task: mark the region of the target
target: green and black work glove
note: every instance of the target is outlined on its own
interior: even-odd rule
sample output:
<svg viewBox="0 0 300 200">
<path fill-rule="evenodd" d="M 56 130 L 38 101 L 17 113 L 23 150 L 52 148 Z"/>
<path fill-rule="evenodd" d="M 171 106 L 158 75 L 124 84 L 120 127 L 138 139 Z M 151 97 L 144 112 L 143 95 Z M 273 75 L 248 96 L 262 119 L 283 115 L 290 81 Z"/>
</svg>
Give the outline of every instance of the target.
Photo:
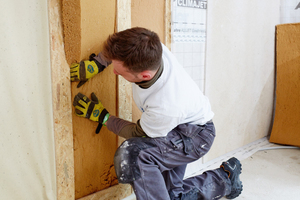
<svg viewBox="0 0 300 200">
<path fill-rule="evenodd" d="M 84 117 L 90 119 L 90 120 L 98 122 L 99 124 L 96 130 L 97 135 L 99 133 L 102 126 L 103 124 L 104 126 L 109 117 L 109 114 L 102 104 L 98 99 L 94 93 L 91 94 L 91 100 L 86 96 L 81 93 L 78 93 L 74 98 L 73 105 L 75 108 L 75 112 L 77 116 Z"/>
<path fill-rule="evenodd" d="M 96 54 L 91 54 L 90 57 L 90 59 L 85 61 L 81 61 L 80 63 L 72 63 L 70 69 L 71 81 L 80 81 L 76 88 L 78 88 L 80 87 L 91 78 L 97 74 L 101 72 L 105 69 L 105 66 L 100 63 L 96 60 L 94 59 L 95 55 Z"/>
</svg>

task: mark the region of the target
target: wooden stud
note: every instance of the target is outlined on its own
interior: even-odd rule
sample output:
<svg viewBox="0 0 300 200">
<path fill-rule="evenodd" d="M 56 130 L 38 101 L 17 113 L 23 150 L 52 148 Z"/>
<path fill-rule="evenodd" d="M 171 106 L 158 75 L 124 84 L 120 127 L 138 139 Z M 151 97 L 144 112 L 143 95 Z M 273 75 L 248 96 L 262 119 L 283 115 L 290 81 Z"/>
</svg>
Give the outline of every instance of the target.
<svg viewBox="0 0 300 200">
<path fill-rule="evenodd" d="M 57 200 L 75 200 L 74 169 L 73 139 L 71 105 L 71 96 L 70 75 L 69 66 L 66 60 L 64 50 L 63 32 L 61 12 L 61 0 L 49 0 L 48 3 L 49 17 L 50 39 L 51 51 L 50 49 L 51 59 L 52 83 L 52 94 L 54 125 L 56 164 Z"/>
</svg>

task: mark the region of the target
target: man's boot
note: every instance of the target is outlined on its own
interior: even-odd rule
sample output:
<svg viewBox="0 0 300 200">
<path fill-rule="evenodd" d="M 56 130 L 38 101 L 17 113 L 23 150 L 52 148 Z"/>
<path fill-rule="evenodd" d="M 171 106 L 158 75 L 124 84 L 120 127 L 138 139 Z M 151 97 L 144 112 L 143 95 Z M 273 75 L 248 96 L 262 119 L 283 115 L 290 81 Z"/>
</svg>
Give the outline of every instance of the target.
<svg viewBox="0 0 300 200">
<path fill-rule="evenodd" d="M 239 196 L 241 193 L 243 189 L 242 183 L 240 180 L 239 176 L 241 173 L 241 164 L 239 160 L 233 157 L 234 158 L 231 158 L 227 161 L 222 163 L 222 164 L 220 167 L 224 169 L 224 171 L 228 173 L 228 178 L 230 179 L 232 187 L 231 192 L 230 194 L 225 197 L 228 199 L 233 199 Z"/>
</svg>

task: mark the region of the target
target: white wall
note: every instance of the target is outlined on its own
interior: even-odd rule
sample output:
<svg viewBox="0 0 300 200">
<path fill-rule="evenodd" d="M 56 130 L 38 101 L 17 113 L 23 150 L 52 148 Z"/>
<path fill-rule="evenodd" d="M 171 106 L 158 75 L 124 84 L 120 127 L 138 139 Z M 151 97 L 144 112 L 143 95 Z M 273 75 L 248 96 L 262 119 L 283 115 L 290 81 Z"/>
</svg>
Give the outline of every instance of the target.
<svg viewBox="0 0 300 200">
<path fill-rule="evenodd" d="M 273 109 L 274 87 L 274 75 L 275 25 L 279 24 L 280 14 L 280 0 L 229 0 L 225 1 L 217 0 L 212 0 L 208 1 L 207 32 L 206 71 L 206 94 L 209 98 L 212 104 L 212 108 L 215 113 L 214 121 L 216 126 L 217 136 L 214 145 L 205 160 L 209 160 L 224 154 L 261 138 L 269 134 L 271 123 Z"/>
<path fill-rule="evenodd" d="M 0 126 L 1 130 L 0 149 L 0 200 L 28 199 L 33 200 L 45 200 L 56 199 L 56 182 L 53 123 L 50 66 L 49 35 L 47 5 L 47 1 L 31 0 L 11 0 L 9 1 L 1 1 L 0 24 L 0 33 L 1 37 L 0 44 L 0 92 L 1 96 L 0 111 Z"/>
<path fill-rule="evenodd" d="M 186 177 L 199 170 L 199 165 L 203 162 L 213 159 L 259 139 L 269 134 L 272 120 L 275 76 L 274 72 L 275 66 L 274 62 L 275 42 L 275 27 L 280 21 L 280 0 L 229 0 L 225 1 L 219 0 L 209 0 L 207 3 L 206 41 L 200 43 L 192 42 L 183 42 L 172 40 L 172 51 L 179 61 L 185 68 L 196 82 L 195 75 L 200 75 L 200 79 L 198 84 L 200 88 L 209 98 L 215 115 L 214 120 L 216 128 L 217 134 L 214 144 L 210 152 L 202 159 L 188 165 L 186 172 Z M 199 17 L 195 17 L 193 13 L 198 10 L 194 8 L 183 8 L 174 6 L 177 1 L 173 1 L 173 23 L 179 27 L 178 21 L 185 19 L 195 23 L 200 22 Z M 201 49 L 200 54 L 193 52 L 197 48 Z M 177 21 L 177 14 L 181 19 Z M 188 38 L 181 36 L 182 40 Z"/>
</svg>

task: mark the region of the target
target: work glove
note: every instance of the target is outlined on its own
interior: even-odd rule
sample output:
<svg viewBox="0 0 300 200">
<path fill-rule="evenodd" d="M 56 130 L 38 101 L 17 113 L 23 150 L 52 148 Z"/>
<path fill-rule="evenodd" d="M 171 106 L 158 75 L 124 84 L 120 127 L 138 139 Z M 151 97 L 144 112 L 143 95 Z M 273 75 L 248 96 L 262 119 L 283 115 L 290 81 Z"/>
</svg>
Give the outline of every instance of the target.
<svg viewBox="0 0 300 200">
<path fill-rule="evenodd" d="M 73 105 L 75 108 L 75 114 L 78 116 L 87 118 L 93 121 L 95 121 L 99 123 L 98 127 L 97 127 L 96 131 L 97 135 L 99 133 L 102 126 L 103 124 L 104 126 L 107 120 L 108 120 L 109 114 L 102 104 L 98 99 L 94 93 L 91 94 L 91 100 L 86 96 L 81 93 L 78 93 L 74 98 Z"/>
<path fill-rule="evenodd" d="M 97 74 L 101 72 L 105 69 L 105 66 L 101 64 L 96 60 L 94 59 L 95 55 L 96 54 L 91 54 L 90 57 L 90 59 L 85 61 L 81 61 L 80 63 L 72 63 L 70 69 L 71 81 L 80 81 L 76 88 L 78 88 L 80 87 L 91 78 Z"/>
</svg>

